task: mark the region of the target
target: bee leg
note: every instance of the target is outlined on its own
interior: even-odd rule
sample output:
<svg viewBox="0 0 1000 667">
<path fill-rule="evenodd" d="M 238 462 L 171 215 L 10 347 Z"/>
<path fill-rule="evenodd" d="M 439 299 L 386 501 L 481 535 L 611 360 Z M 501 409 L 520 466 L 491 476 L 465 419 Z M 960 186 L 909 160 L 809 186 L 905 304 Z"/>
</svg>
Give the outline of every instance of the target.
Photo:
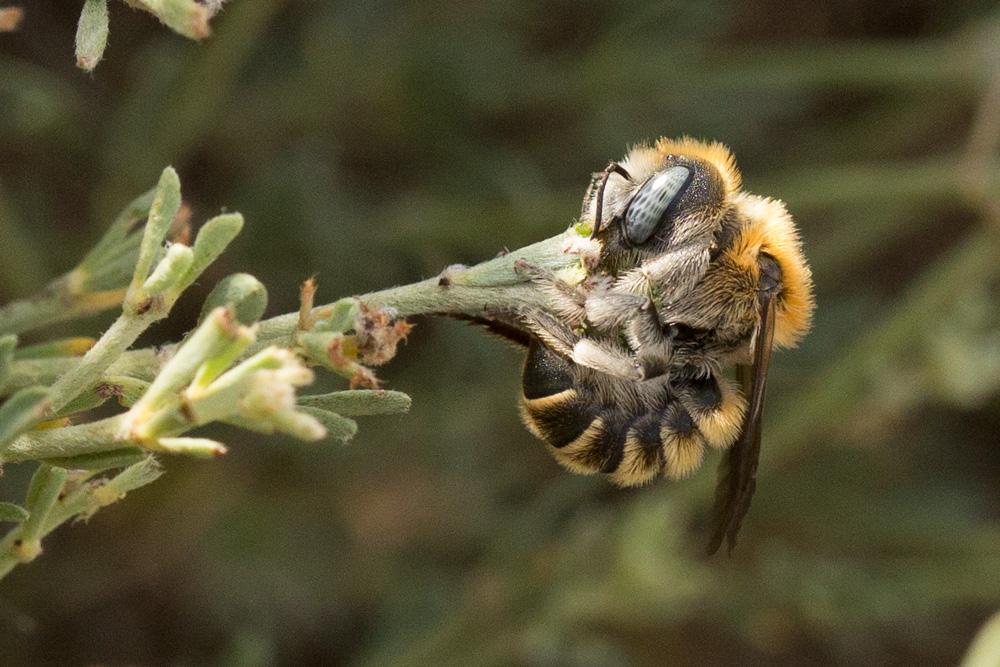
<svg viewBox="0 0 1000 667">
<path fill-rule="evenodd" d="M 624 291 L 635 293 L 647 293 L 658 290 L 666 304 L 672 303 L 682 297 L 701 280 L 710 263 L 709 248 L 700 244 L 691 244 L 676 248 L 654 259 L 644 262 L 641 266 L 626 273 L 619 280 L 616 286 Z"/>
<path fill-rule="evenodd" d="M 547 312 L 535 309 L 521 313 L 521 319 L 525 327 L 539 338 L 547 348 L 581 366 L 616 377 L 637 381 L 644 379 L 641 370 L 632 356 L 625 351 L 579 336 L 567 325 Z"/>
<path fill-rule="evenodd" d="M 565 358 L 572 359 L 574 346 L 579 342 L 580 338 L 569 326 L 550 314 L 540 309 L 531 309 L 520 312 L 519 316 L 524 326 L 533 334 L 539 338 L 545 347 Z"/>
<path fill-rule="evenodd" d="M 669 370 L 673 347 L 673 339 L 671 334 L 666 332 L 660 320 L 654 302 L 648 298 L 645 303 L 635 312 L 629 321 L 625 333 L 631 347 L 636 351 L 639 365 L 642 369 L 644 379 L 649 379 L 663 375 Z"/>
<path fill-rule="evenodd" d="M 598 328 L 609 330 L 622 327 L 631 348 L 636 352 L 638 365 L 641 369 L 642 379 L 648 379 L 662 375 L 667 371 L 672 351 L 672 339 L 663 329 L 653 301 L 646 297 L 614 290 L 607 290 L 593 294 L 587 299 L 586 306 L 588 321 Z"/>
<path fill-rule="evenodd" d="M 571 357 L 574 362 L 580 365 L 614 377 L 635 381 L 640 381 L 645 379 L 642 369 L 636 359 L 630 355 L 608 345 L 603 345 L 587 338 L 582 338 L 574 346 Z"/>
<path fill-rule="evenodd" d="M 633 316 L 650 301 L 647 297 L 641 296 L 610 288 L 606 288 L 593 291 L 587 298 L 585 302 L 585 311 L 588 322 L 596 328 L 603 331 L 612 331 L 626 325 Z"/>
<path fill-rule="evenodd" d="M 585 315 L 584 304 L 584 297 L 578 290 L 561 279 L 552 271 L 523 260 L 517 260 L 514 265 L 515 272 L 527 278 L 545 292 L 552 300 L 554 309 L 562 319 L 572 324 L 576 324 L 582 321 Z"/>
</svg>

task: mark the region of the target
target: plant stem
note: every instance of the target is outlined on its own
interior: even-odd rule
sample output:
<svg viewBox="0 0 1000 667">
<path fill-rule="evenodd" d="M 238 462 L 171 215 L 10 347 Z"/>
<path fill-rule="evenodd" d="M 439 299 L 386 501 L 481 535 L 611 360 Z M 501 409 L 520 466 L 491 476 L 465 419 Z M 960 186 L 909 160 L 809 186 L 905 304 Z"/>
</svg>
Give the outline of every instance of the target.
<svg viewBox="0 0 1000 667">
<path fill-rule="evenodd" d="M 562 251 L 565 234 L 561 234 L 474 266 L 446 270 L 451 284 L 443 286 L 439 277 L 365 294 L 353 299 L 372 306 L 393 308 L 402 316 L 444 314 L 482 315 L 485 311 L 512 313 L 523 307 L 548 307 L 550 297 L 545 291 L 536 289 L 514 270 L 514 264 L 519 258 L 552 271 L 571 270 L 579 266 L 579 257 Z M 88 372 L 77 371 L 83 364 L 78 357 L 15 361 L 5 392 L 36 384 L 47 384 L 60 377 L 58 384 L 68 389 L 78 387 L 84 379 L 92 387 L 100 378 L 91 376 L 95 365 L 88 364 Z M 129 346 L 142 331 L 135 332 L 130 325 L 119 321 L 112 325 L 120 344 L 103 348 L 101 341 L 89 352 L 108 356 L 115 361 L 103 373 L 111 375 L 124 375 L 151 381 L 159 370 L 160 362 L 156 352 L 150 348 L 123 352 L 119 345 L 128 338 Z M 270 345 L 290 347 L 298 322 L 298 313 L 290 313 L 262 321 L 258 324 L 257 341 L 242 356 L 249 356 Z M 314 308 L 314 313 L 319 313 L 335 304 Z M 166 345 L 162 350 L 169 355 L 176 347 Z"/>
<path fill-rule="evenodd" d="M 142 444 L 131 437 L 124 425 L 125 413 L 97 421 L 61 428 L 29 431 L 16 438 L 4 452 L 3 463 L 15 463 L 31 460 L 40 460 L 58 458 L 65 458 L 98 452 L 133 447 L 138 447 Z"/>
<path fill-rule="evenodd" d="M 521 308 L 534 306 L 545 307 L 550 305 L 550 296 L 543 290 L 536 289 L 513 269 L 515 262 L 521 259 L 552 271 L 571 269 L 579 265 L 579 257 L 562 251 L 565 233 L 473 266 L 446 270 L 450 284 L 442 286 L 441 275 L 418 282 L 365 294 L 354 298 L 359 302 L 375 307 L 391 307 L 402 317 L 433 314 L 460 314 L 472 316 L 482 315 L 487 312 L 513 313 Z M 259 323 L 258 341 L 248 353 L 291 337 L 298 323 L 298 313 L 289 313 Z M 335 304 L 315 308 L 313 313 L 319 313 Z"/>
<path fill-rule="evenodd" d="M 7 383 L 0 394 L 6 395 L 25 387 L 37 385 L 50 385 L 63 375 L 69 372 L 80 364 L 81 358 L 75 356 L 17 360 L 13 363 Z M 149 380 L 155 376 L 162 362 L 155 348 L 145 348 L 127 352 L 114 361 L 102 375 L 102 379 L 117 376 L 126 375 Z"/>
<path fill-rule="evenodd" d="M 123 313 L 101 337 L 76 366 L 63 375 L 52 385 L 51 402 L 51 413 L 57 412 L 79 394 L 95 385 L 116 359 L 120 357 L 153 322 L 166 315 L 165 309 L 154 307 L 144 314 L 138 315 Z"/>
<path fill-rule="evenodd" d="M 130 466 L 113 478 L 96 484 L 92 482 L 83 483 L 73 491 L 56 501 L 35 538 L 42 539 L 62 524 L 76 516 L 88 517 L 101 508 L 119 500 L 129 492 L 154 481 L 161 475 L 162 471 L 153 457 L 148 457 Z M 18 555 L 18 544 L 22 538 L 25 524 L 21 524 L 8 532 L 0 541 L 0 579 L 6 576 L 11 570 L 22 562 Z"/>
</svg>

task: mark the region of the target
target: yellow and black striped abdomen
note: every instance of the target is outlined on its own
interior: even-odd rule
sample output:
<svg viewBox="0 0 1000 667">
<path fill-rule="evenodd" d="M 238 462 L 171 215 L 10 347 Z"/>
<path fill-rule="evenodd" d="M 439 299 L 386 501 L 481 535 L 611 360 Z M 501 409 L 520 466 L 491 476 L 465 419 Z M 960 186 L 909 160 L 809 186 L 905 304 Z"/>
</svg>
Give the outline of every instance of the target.
<svg viewBox="0 0 1000 667">
<path fill-rule="evenodd" d="M 585 474 L 606 473 L 617 485 L 628 486 L 643 484 L 662 472 L 671 478 L 682 478 L 695 471 L 703 459 L 705 447 L 726 448 L 738 437 L 746 402 L 728 380 L 712 377 L 675 380 L 669 391 L 664 384 L 657 395 L 648 397 L 640 409 L 629 409 L 612 401 L 601 399 L 599 393 L 580 377 L 573 364 L 534 341 L 530 344 L 523 377 L 522 415 L 529 430 L 546 443 L 558 462 L 574 472 Z"/>
</svg>

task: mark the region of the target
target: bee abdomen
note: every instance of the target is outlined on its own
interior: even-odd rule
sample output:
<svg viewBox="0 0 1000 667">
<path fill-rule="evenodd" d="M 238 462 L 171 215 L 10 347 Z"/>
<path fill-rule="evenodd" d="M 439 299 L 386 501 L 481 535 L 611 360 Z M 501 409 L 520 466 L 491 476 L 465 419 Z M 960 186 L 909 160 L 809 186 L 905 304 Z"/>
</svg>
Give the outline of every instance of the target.
<svg viewBox="0 0 1000 667">
<path fill-rule="evenodd" d="M 617 469 L 622 457 L 628 422 L 617 410 L 602 407 L 588 391 L 577 388 L 572 364 L 536 342 L 531 342 L 523 376 L 522 415 L 527 426 L 536 436 L 548 443 L 557 460 L 569 469 L 579 473 L 612 472 Z"/>
<path fill-rule="evenodd" d="M 611 478 L 617 484 L 623 486 L 634 486 L 644 484 L 663 471 L 665 463 L 663 444 L 660 434 L 660 415 L 651 412 L 639 416 L 631 425 L 627 432 L 621 462 Z"/>
<path fill-rule="evenodd" d="M 717 449 L 728 449 L 735 441 L 739 435 L 746 410 L 746 399 L 736 388 L 733 382 L 723 377 L 711 375 L 705 377 L 678 378 L 672 386 L 680 403 L 691 417 L 708 445 Z"/>
<path fill-rule="evenodd" d="M 665 460 L 665 474 L 672 479 L 680 479 L 688 476 L 699 468 L 704 458 L 705 440 L 691 416 L 679 401 L 674 401 L 662 412 L 660 435 L 663 445 Z"/>
<path fill-rule="evenodd" d="M 658 410 L 652 410 L 638 417 L 630 427 L 626 439 L 622 461 L 611 480 L 622 486 L 633 486 L 645 483 L 661 472 L 671 479 L 680 479 L 688 476 L 700 467 L 704 457 L 705 441 L 691 417 L 679 402 L 673 401 Z"/>
<path fill-rule="evenodd" d="M 531 340 L 529 346 L 522 379 L 522 385 L 524 397 L 529 400 L 549 397 L 572 388 L 575 382 L 571 363 L 565 359 L 551 352 L 535 340 Z"/>
<path fill-rule="evenodd" d="M 558 448 L 551 441 L 553 456 L 565 467 L 580 474 L 605 473 L 612 473 L 616 471 L 622 459 L 627 425 L 622 416 L 612 411 L 592 407 L 588 416 L 594 417 L 586 429 L 578 438 Z"/>
<path fill-rule="evenodd" d="M 576 390 L 571 388 L 543 397 L 529 398 L 526 392 L 522 404 L 525 419 L 530 429 L 539 437 L 555 448 L 562 448 L 578 440 L 589 430 L 593 430 L 594 422 L 600 415 L 585 401 L 581 399 Z"/>
<path fill-rule="evenodd" d="M 620 486 L 632 486 L 644 484 L 661 473 L 673 479 L 685 478 L 702 464 L 706 443 L 705 439 L 684 407 L 677 400 L 668 404 L 662 409 L 629 416 L 612 407 L 585 403 L 573 389 L 551 397 L 557 400 L 542 402 L 546 399 L 525 399 L 522 404 L 525 421 L 533 432 L 548 444 L 551 452 L 559 463 L 574 472 L 582 474 L 605 473 Z"/>
<path fill-rule="evenodd" d="M 686 409 L 677 400 L 665 401 L 661 407 L 632 411 L 600 402 L 584 385 L 577 386 L 572 364 L 535 342 L 529 346 L 523 381 L 524 394 L 521 410 L 528 428 L 547 444 L 558 462 L 574 472 L 585 474 L 608 473 L 614 482 L 623 486 L 643 484 L 662 472 L 673 478 L 684 477 L 700 465 L 704 450 L 704 440 Z"/>
<path fill-rule="evenodd" d="M 721 390 L 717 401 L 708 386 L 690 384 L 691 405 L 700 408 L 695 418 L 681 399 L 666 396 L 660 405 L 637 411 L 603 403 L 584 385 L 576 386 L 571 364 L 536 343 L 531 344 L 524 374 L 523 418 L 529 429 L 547 444 L 558 462 L 572 471 L 583 474 L 606 473 L 617 485 L 628 486 L 642 485 L 661 473 L 673 479 L 686 477 L 699 467 L 703 459 L 707 439 L 700 429 L 701 423 L 711 427 L 718 421 L 712 407 L 717 411 L 724 403 Z M 716 432 L 710 430 L 714 439 L 707 444 L 720 447 Z M 695 396 L 697 389 L 702 389 L 708 398 Z"/>
</svg>

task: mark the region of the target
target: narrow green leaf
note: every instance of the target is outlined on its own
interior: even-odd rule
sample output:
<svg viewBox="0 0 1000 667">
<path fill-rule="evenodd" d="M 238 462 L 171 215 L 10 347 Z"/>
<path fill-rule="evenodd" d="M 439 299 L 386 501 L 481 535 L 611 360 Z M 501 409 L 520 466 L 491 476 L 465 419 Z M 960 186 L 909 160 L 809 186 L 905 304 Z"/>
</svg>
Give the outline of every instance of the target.
<svg viewBox="0 0 1000 667">
<path fill-rule="evenodd" d="M 191 456 L 197 458 L 208 459 L 220 457 L 227 453 L 227 449 L 223 444 L 211 439 L 195 437 L 163 437 L 156 440 L 155 444 L 149 446 L 168 453 Z"/>
<path fill-rule="evenodd" d="M 110 487 L 123 494 L 150 483 L 163 474 L 163 469 L 153 456 L 147 456 L 145 459 L 128 467 L 108 482 L 105 486 Z"/>
<path fill-rule="evenodd" d="M 61 482 L 65 480 L 66 470 L 45 464 L 41 464 L 36 470 L 29 484 L 25 502 L 29 512 L 52 503 L 58 494 L 54 487 L 59 486 Z"/>
<path fill-rule="evenodd" d="M 190 268 L 193 261 L 193 252 L 190 247 L 178 243 L 170 246 L 165 255 L 159 262 L 147 280 L 143 283 L 143 289 L 147 295 L 151 296 L 162 293 L 182 281 Z"/>
<path fill-rule="evenodd" d="M 229 244 L 239 233 L 243 226 L 243 216 L 237 213 L 216 216 L 205 223 L 199 231 L 193 247 L 194 256 L 193 263 L 184 280 L 178 287 L 181 291 L 194 282 L 207 267 L 222 253 Z"/>
<path fill-rule="evenodd" d="M 85 273 L 85 280 L 80 288 L 87 291 L 99 291 L 117 289 L 128 286 L 133 275 L 142 236 L 140 232 L 133 232 L 123 239 L 119 241 L 117 246 L 109 249 L 99 260 L 89 260 L 86 266 L 82 265 L 77 270 Z"/>
<path fill-rule="evenodd" d="M 119 404 L 125 407 L 130 407 L 136 403 L 147 390 L 150 383 L 134 378 L 126 376 L 107 376 L 104 381 L 96 388 L 114 397 L 118 400 Z"/>
<path fill-rule="evenodd" d="M 29 516 L 29 512 L 18 505 L 8 502 L 0 502 L 0 522 L 21 523 L 25 521 Z"/>
<path fill-rule="evenodd" d="M 42 551 L 38 543 L 42 535 L 47 517 L 58 500 L 67 479 L 67 470 L 41 463 L 36 471 L 30 483 L 25 503 L 29 516 L 21 527 L 21 543 L 18 556 L 23 563 L 32 560 Z"/>
<path fill-rule="evenodd" d="M 139 251 L 139 255 L 133 276 L 133 287 L 138 288 L 148 277 L 159 252 L 181 203 L 180 181 L 176 171 L 171 167 L 167 167 L 162 172 L 150 210 Z"/>
<path fill-rule="evenodd" d="M 23 432 L 30 428 L 44 417 L 49 404 L 49 392 L 47 388 L 36 386 L 23 389 L 11 396 L 0 408 L 0 453 L 15 438 Z"/>
<path fill-rule="evenodd" d="M 76 52 L 77 66 L 86 71 L 92 71 L 100 61 L 106 46 L 109 31 L 108 18 L 107 0 L 85 0 L 78 24 L 76 36 Z"/>
<path fill-rule="evenodd" d="M 87 254 L 76 270 L 82 271 L 87 276 L 100 272 L 108 259 L 122 251 L 127 251 L 128 259 L 127 263 L 130 269 L 134 266 L 134 256 L 135 248 L 128 242 L 129 234 L 141 221 L 147 217 L 156 194 L 157 188 L 152 188 L 129 203 L 118 215 L 99 241 Z"/>
<path fill-rule="evenodd" d="M 76 516 L 88 518 L 101 508 L 114 503 L 125 497 L 128 492 L 155 481 L 164 472 L 153 456 L 147 454 L 142 460 L 127 467 L 117 475 L 101 484 L 92 484 L 82 485 L 68 494 L 64 502 L 59 504 L 56 511 L 51 512 L 45 524 L 43 533 L 47 534 L 64 522 Z"/>
<path fill-rule="evenodd" d="M 123 468 L 144 460 L 149 454 L 138 448 L 122 448 L 113 450 L 93 453 L 76 456 L 47 459 L 44 462 L 50 465 L 71 470 L 84 470 L 98 472 L 110 469 Z"/>
<path fill-rule="evenodd" d="M 73 399 L 54 414 L 52 418 L 64 417 L 94 409 L 106 402 L 112 395 L 97 388 L 84 391 Z"/>
<path fill-rule="evenodd" d="M 342 443 L 345 443 L 354 437 L 358 429 L 357 423 L 353 420 L 329 411 L 314 407 L 302 406 L 300 411 L 314 418 L 327 429 L 327 437 Z"/>
<path fill-rule="evenodd" d="M 233 313 L 237 321 L 248 326 L 257 322 L 266 310 L 268 294 L 264 285 L 253 276 L 245 273 L 238 273 L 228 276 L 219 282 L 205 300 L 199 318 L 199 322 L 203 320 L 207 314 L 217 307 L 229 307 Z"/>
<path fill-rule="evenodd" d="M 298 398 L 299 405 L 312 407 L 334 412 L 341 415 L 353 416 L 400 414 L 407 412 L 410 408 L 412 401 L 408 395 L 402 392 L 386 390 L 349 390 L 317 395 L 305 395 Z"/>
<path fill-rule="evenodd" d="M 122 499 L 128 492 L 150 483 L 164 473 L 153 456 L 146 454 L 140 461 L 129 466 L 112 478 L 103 482 L 76 485 L 53 509 L 46 518 L 42 532 L 43 536 L 49 534 L 63 523 L 77 516 L 88 518 L 98 510 Z"/>
</svg>

